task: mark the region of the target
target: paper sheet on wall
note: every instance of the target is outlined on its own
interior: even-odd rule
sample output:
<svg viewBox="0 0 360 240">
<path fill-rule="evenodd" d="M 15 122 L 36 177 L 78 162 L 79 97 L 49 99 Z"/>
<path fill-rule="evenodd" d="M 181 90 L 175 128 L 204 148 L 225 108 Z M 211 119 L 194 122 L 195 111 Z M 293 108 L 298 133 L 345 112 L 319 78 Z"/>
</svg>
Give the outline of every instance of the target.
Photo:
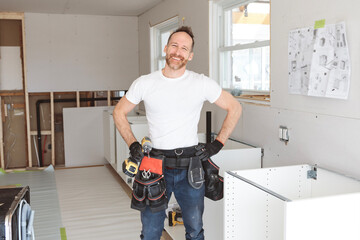
<svg viewBox="0 0 360 240">
<path fill-rule="evenodd" d="M 334 98 L 347 99 L 349 91 L 350 81 L 350 61 L 346 34 L 345 23 L 327 25 L 323 28 L 315 29 L 313 27 L 298 29 L 290 31 L 288 45 L 288 51 L 289 55 L 288 59 L 289 79 L 289 93 L 294 94 L 299 94 L 313 96 Z"/>
</svg>

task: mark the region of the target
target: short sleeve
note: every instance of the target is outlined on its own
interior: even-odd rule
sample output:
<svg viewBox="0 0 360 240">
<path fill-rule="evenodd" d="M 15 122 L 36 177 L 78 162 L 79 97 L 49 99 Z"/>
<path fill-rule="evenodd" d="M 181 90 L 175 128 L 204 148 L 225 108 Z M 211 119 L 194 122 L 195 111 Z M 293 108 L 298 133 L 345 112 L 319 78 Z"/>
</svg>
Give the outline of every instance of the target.
<svg viewBox="0 0 360 240">
<path fill-rule="evenodd" d="M 205 76 L 204 77 L 204 93 L 205 99 L 209 101 L 210 103 L 214 103 L 220 96 L 222 91 L 222 89 L 216 81 Z"/>
<path fill-rule="evenodd" d="M 138 104 L 143 100 L 143 96 L 144 94 L 142 90 L 143 88 L 142 89 L 141 77 L 137 79 L 131 84 L 131 85 L 129 89 L 126 94 L 126 98 L 132 103 L 137 105 Z"/>
</svg>

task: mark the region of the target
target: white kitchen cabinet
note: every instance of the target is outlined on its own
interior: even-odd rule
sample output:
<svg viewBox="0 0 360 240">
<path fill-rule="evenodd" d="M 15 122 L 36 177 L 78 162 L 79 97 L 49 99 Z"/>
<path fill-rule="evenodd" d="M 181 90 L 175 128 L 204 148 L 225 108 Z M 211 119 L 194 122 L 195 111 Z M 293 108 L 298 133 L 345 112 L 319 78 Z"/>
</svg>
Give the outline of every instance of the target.
<svg viewBox="0 0 360 240">
<path fill-rule="evenodd" d="M 216 155 L 211 158 L 220 168 L 220 175 L 223 176 L 225 171 L 243 169 L 261 168 L 261 148 L 254 147 L 240 142 L 229 139 L 222 150 Z M 205 209 L 203 218 L 205 235 L 205 239 L 210 240 L 218 240 L 223 239 L 224 231 L 224 199 L 217 201 L 213 201 L 205 197 Z M 181 240 L 185 239 L 185 230 L 183 225 L 176 225 L 172 227 L 168 226 L 168 222 L 166 220 L 165 225 L 166 230 L 174 240 Z M 199 134 L 199 142 L 205 142 L 205 134 Z M 173 195 L 169 205 L 176 203 Z"/>
<path fill-rule="evenodd" d="M 103 111 L 103 119 L 104 119 L 103 123 L 103 127 L 104 131 L 103 130 L 104 138 L 104 156 L 107 162 L 108 161 L 114 168 L 113 164 L 114 165 L 116 160 L 115 149 L 115 131 L 116 129 L 114 124 L 113 115 L 112 116 L 113 109 L 111 109 Z"/>
<path fill-rule="evenodd" d="M 116 144 L 116 167 L 115 169 L 118 173 L 124 180 L 129 186 L 131 189 L 132 187 L 133 178 L 130 177 L 123 173 L 122 166 L 124 160 L 129 157 L 129 149 L 127 145 L 121 136 L 119 132 L 119 131 L 116 130 L 115 140 Z M 133 133 L 136 139 L 140 142 L 144 136 L 148 136 L 149 134 L 148 128 L 148 124 L 145 116 L 128 116 L 128 120 L 130 124 Z"/>
<path fill-rule="evenodd" d="M 131 188 L 132 186 L 132 179 L 124 174 L 122 170 L 122 164 L 125 159 L 129 157 L 129 149 L 127 145 L 121 136 L 114 123 L 113 116 L 113 109 L 103 111 L 104 137 L 104 157 Z M 145 116 L 137 114 L 134 110 L 128 114 L 127 118 L 135 137 L 140 142 L 143 137 L 148 135 L 148 126 L 147 121 Z"/>
<path fill-rule="evenodd" d="M 360 240 L 360 181 L 319 167 L 306 165 L 280 167 L 249 170 L 230 171 L 225 174 L 225 231 L 224 237 L 218 239 L 235 240 L 241 239 L 252 240 L 317 240 L 321 239 L 332 240 L 344 239 L 349 240 Z"/>
</svg>

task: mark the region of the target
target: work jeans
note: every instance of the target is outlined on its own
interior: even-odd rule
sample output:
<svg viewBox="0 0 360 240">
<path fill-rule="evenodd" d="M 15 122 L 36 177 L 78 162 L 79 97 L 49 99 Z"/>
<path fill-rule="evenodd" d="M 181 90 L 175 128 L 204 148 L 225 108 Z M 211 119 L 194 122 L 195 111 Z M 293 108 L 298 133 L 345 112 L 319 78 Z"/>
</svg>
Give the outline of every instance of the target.
<svg viewBox="0 0 360 240">
<path fill-rule="evenodd" d="M 174 193 L 176 199 L 181 208 L 183 220 L 186 232 L 185 236 L 187 240 L 204 240 L 204 234 L 202 218 L 204 209 L 204 204 L 205 184 L 199 189 L 194 189 L 189 185 L 187 177 L 187 170 L 183 169 L 169 169 L 165 168 L 164 172 L 166 184 L 167 194 L 169 200 L 172 193 Z M 141 212 L 142 230 L 141 235 L 141 239 L 146 240 L 160 240 L 164 226 L 164 221 L 166 217 L 165 211 L 161 211 L 156 213 L 152 213 L 148 206 L 145 211 Z"/>
</svg>

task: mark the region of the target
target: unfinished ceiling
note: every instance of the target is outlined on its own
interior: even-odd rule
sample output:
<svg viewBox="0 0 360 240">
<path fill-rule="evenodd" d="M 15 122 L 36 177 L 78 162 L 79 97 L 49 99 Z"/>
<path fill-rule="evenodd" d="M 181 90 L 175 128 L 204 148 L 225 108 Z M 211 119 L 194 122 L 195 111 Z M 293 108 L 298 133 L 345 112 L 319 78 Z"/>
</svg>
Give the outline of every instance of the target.
<svg viewBox="0 0 360 240">
<path fill-rule="evenodd" d="M 73 14 L 96 15 L 125 16 L 137 16 L 145 12 L 164 0 L 1 0 L 0 5 L 0 11 L 9 12 L 22 12 L 41 13 L 64 14 Z"/>
</svg>

